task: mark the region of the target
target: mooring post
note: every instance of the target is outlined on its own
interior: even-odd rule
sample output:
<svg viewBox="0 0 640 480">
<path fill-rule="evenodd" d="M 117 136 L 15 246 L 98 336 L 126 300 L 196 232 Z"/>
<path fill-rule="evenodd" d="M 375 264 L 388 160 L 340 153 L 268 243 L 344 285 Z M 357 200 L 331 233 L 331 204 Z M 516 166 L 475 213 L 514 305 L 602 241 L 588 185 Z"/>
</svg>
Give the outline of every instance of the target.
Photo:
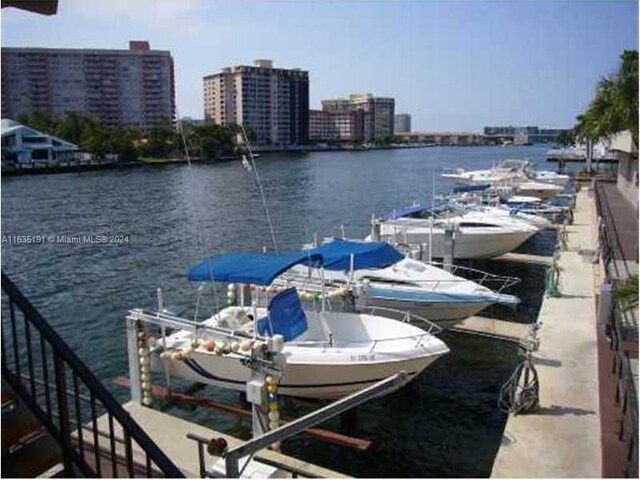
<svg viewBox="0 0 640 480">
<path fill-rule="evenodd" d="M 380 224 L 376 219 L 374 214 L 372 214 L 371 225 L 372 229 L 371 231 L 371 235 L 372 241 L 380 241 Z"/>
<path fill-rule="evenodd" d="M 456 233 L 458 232 L 457 226 L 449 224 L 445 227 L 444 232 L 444 244 L 443 263 L 443 267 L 446 271 L 451 272 L 452 268 L 455 250 Z"/>
</svg>

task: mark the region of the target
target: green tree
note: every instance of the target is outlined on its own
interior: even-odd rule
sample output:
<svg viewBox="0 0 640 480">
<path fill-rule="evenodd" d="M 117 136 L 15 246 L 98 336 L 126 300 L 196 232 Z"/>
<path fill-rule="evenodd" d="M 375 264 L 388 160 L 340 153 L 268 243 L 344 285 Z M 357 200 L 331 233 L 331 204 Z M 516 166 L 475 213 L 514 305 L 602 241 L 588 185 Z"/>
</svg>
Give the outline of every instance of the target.
<svg viewBox="0 0 640 480">
<path fill-rule="evenodd" d="M 177 150 L 181 149 L 181 141 L 170 120 L 166 119 L 151 129 L 146 137 L 143 148 L 142 148 L 144 155 L 155 157 L 165 157 Z"/>
<path fill-rule="evenodd" d="M 585 113 L 577 117 L 578 122 L 575 128 L 578 138 L 583 139 L 599 140 L 610 137 L 621 131 L 630 130 L 635 145 L 638 146 L 638 51 L 625 50 L 621 56 L 621 64 L 617 73 L 601 79 L 597 85 L 594 97 Z"/>
<path fill-rule="evenodd" d="M 207 124 L 194 126 L 192 138 L 192 142 L 198 155 L 204 158 L 215 159 L 225 155 L 230 155 L 234 153 L 236 131 L 231 128 L 216 124 Z"/>
<path fill-rule="evenodd" d="M 41 132 L 51 135 L 57 136 L 60 124 L 55 118 L 46 112 L 38 110 L 34 110 L 30 114 L 24 115 L 20 115 L 16 120 L 20 123 Z"/>
</svg>

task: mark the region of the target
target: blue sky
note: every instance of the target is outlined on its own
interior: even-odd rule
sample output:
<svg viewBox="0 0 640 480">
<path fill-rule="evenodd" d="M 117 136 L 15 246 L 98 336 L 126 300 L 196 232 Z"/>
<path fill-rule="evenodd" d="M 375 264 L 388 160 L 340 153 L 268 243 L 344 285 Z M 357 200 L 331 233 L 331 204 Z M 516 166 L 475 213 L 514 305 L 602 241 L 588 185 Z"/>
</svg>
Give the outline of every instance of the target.
<svg viewBox="0 0 640 480">
<path fill-rule="evenodd" d="M 587 106 L 598 78 L 615 70 L 622 49 L 638 49 L 638 4 L 634 1 L 435 1 L 269 2 L 192 0 L 61 0 L 55 17 L 44 17 L 12 9 L 2 9 L 2 46 L 127 48 L 129 39 L 150 40 L 152 48 L 171 50 L 175 61 L 178 115 L 202 118 L 202 76 L 229 65 L 246 64 L 257 58 L 271 58 L 277 66 L 303 68 L 310 72 L 311 108 L 320 107 L 320 100 L 365 91 L 396 98 L 396 111 L 412 113 L 415 130 L 479 130 L 485 125 L 509 124 L 566 127 L 573 125 L 576 116 Z"/>
</svg>

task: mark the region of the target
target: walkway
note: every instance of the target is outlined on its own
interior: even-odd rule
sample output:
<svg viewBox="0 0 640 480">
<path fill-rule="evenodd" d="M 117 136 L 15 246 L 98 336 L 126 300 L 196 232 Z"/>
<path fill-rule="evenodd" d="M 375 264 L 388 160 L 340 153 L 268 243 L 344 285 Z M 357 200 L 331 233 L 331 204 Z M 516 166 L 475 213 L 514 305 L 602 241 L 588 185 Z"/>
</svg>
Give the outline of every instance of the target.
<svg viewBox="0 0 640 480">
<path fill-rule="evenodd" d="M 562 298 L 545 298 L 539 316 L 541 327 L 539 331 L 540 349 L 535 356 L 540 385 L 540 406 L 535 412 L 523 415 L 509 415 L 502 444 L 495 461 L 491 477 L 601 477 L 601 460 L 597 350 L 593 265 L 589 256 L 580 253 L 594 248 L 592 228 L 595 217 L 593 200 L 588 197 L 585 189 L 578 194 L 573 224 L 568 229 L 568 251 L 562 251 L 559 258 Z"/>
</svg>

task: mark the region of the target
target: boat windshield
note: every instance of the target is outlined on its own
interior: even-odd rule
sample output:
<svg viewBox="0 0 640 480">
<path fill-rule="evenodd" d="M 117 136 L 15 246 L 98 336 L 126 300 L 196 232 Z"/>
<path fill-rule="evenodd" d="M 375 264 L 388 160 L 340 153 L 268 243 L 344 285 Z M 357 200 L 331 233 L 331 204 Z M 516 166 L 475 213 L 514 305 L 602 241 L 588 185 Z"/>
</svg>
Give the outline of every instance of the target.
<svg viewBox="0 0 640 480">
<path fill-rule="evenodd" d="M 528 162 L 526 160 L 510 159 L 506 159 L 501 162 L 498 168 L 502 169 L 517 170 L 521 170 L 525 168 Z"/>
</svg>

